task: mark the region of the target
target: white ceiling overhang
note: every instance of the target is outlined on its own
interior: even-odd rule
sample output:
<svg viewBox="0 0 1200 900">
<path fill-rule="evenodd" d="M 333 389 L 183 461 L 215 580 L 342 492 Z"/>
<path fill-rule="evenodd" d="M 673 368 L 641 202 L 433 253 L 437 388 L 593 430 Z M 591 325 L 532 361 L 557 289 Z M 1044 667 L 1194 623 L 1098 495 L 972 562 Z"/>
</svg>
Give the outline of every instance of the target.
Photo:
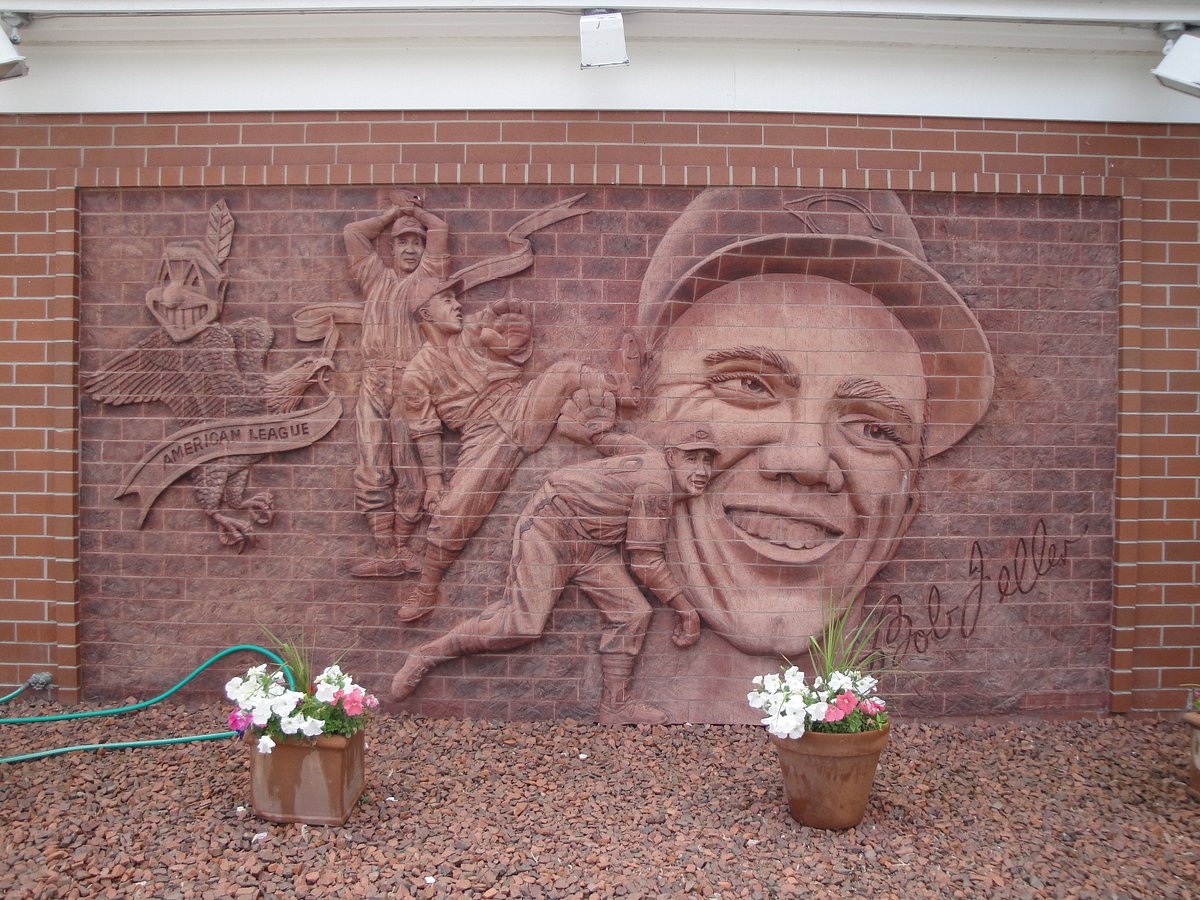
<svg viewBox="0 0 1200 900">
<path fill-rule="evenodd" d="M 1164 41 L 1156 29 L 1167 22 L 1200 22 L 1200 3 L 1190 2 L 871 0 L 852 2 L 789 0 L 608 2 L 603 8 L 622 11 L 630 66 L 580 70 L 578 14 L 594 6 L 523 0 L 508 3 L 362 0 L 345 4 L 292 0 L 235 3 L 209 0 L 99 2 L 91 0 L 16 0 L 12 11 L 29 15 L 18 50 L 29 60 L 29 76 L 0 82 L 0 112 L 96 112 L 411 109 L 444 110 L 528 109 L 765 111 L 1117 121 L 1200 122 L 1200 99 L 1161 86 L 1149 72 L 1161 58 Z"/>
</svg>

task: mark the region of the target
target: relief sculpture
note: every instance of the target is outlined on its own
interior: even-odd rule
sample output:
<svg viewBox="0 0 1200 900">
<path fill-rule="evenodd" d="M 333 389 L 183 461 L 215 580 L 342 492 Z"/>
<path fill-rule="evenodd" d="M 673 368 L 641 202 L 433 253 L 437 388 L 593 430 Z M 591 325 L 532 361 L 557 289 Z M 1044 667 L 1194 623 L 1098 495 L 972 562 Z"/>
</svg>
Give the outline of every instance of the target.
<svg viewBox="0 0 1200 900">
<path fill-rule="evenodd" d="M 425 490 L 423 504 L 430 515 L 418 582 L 403 593 L 398 614 L 400 622 L 416 621 L 438 605 L 442 578 L 491 511 L 524 458 L 545 446 L 566 407 L 578 411 L 577 394 L 607 397 L 605 404 L 587 406 L 597 414 L 581 428 L 575 420 L 561 433 L 575 441 L 593 443 L 612 428 L 617 408 L 635 405 L 640 397 L 636 367 L 611 375 L 569 359 L 555 362 L 527 381 L 523 372 L 532 352 L 533 329 L 526 305 L 517 299 L 501 299 L 466 317 L 456 296 L 464 283 L 459 279 L 429 289 L 429 298 L 415 311 L 425 342 L 409 365 L 401 383 L 405 421 L 420 458 Z M 458 463 L 447 481 L 443 476 L 442 427 L 449 427 L 462 435 Z M 639 354 L 627 351 L 622 358 L 637 360 Z"/>
<path fill-rule="evenodd" d="M 592 187 L 586 196 L 562 185 L 356 185 L 204 192 L 167 189 L 121 198 L 96 189 L 81 213 L 81 473 L 81 589 L 85 646 L 136 645 L 149 621 L 168 645 L 215 643 L 266 615 L 273 630 L 306 623 L 362 658 L 356 665 L 403 710 L 431 716 L 591 719 L 607 723 L 746 722 L 748 679 L 787 659 L 805 668 L 811 639 L 838 609 L 879 617 L 881 650 L 910 658 L 897 686 L 905 708 L 932 715 L 1037 706 L 1019 675 L 1035 669 L 1100 698 L 1107 670 L 1118 313 L 1119 208 L 1105 200 L 765 187 L 670 188 Z M 92 683 L 123 690 L 124 668 L 97 651 Z M 215 531 L 229 550 L 187 554 L 195 523 Z"/>
<path fill-rule="evenodd" d="M 893 555 L 919 508 L 919 472 L 923 461 L 950 448 L 973 428 L 988 407 L 994 379 L 990 346 L 973 313 L 950 285 L 929 266 L 910 217 L 892 192 L 800 193 L 775 210 L 762 211 L 759 233 L 729 236 L 716 226 L 719 211 L 744 209 L 745 190 L 713 189 L 700 194 L 670 227 L 649 266 L 639 301 L 639 321 L 654 359 L 647 382 L 647 422 L 706 421 L 719 448 L 710 489 L 675 508 L 670 559 L 680 582 L 690 586 L 704 624 L 743 652 L 779 657 L 802 654 L 832 607 L 850 605 Z"/>
<path fill-rule="evenodd" d="M 139 460 L 113 499 L 135 493 L 141 502 L 139 528 L 160 493 L 181 476 L 190 474 L 197 502 L 217 527 L 220 543 L 242 550 L 253 541 L 255 526 L 268 526 L 273 520 L 276 500 L 268 490 L 247 494 L 250 469 L 263 455 L 307 446 L 327 435 L 341 415 L 340 401 L 331 394 L 322 377 L 333 365 L 327 357 L 310 357 L 277 374 L 266 370 L 266 359 L 275 335 L 267 320 L 254 316 L 223 326 L 220 319 L 229 280 L 224 267 L 232 246 L 235 223 L 224 200 L 212 206 L 204 241 L 170 244 L 165 248 L 155 285 L 146 293 L 145 304 L 160 326 L 98 372 L 84 377 L 83 390 L 94 399 L 105 404 L 163 403 L 182 427 Z M 299 409 L 306 390 L 316 383 L 327 396 L 315 407 Z M 246 511 L 248 518 L 228 514 L 222 509 Z"/>
<path fill-rule="evenodd" d="M 359 577 L 399 575 L 416 564 L 406 545 L 421 521 L 421 495 L 417 483 L 417 461 L 411 444 L 405 436 L 399 408 L 399 380 L 421 341 L 408 304 L 419 299 L 423 286 L 444 280 L 450 273 L 448 225 L 439 217 L 423 208 L 417 195 L 396 194 L 394 204 L 381 215 L 345 226 L 344 241 L 350 272 L 363 296 L 361 340 L 362 368 L 356 412 L 357 464 L 354 471 L 355 508 L 365 514 L 375 546 L 375 557 L 361 560 L 350 572 Z M 390 233 L 392 268 L 385 266 L 374 245 L 384 230 Z"/>
<path fill-rule="evenodd" d="M 523 218 L 505 232 L 509 253 L 478 261 L 451 274 L 448 223 L 424 207 L 423 198 L 409 190 L 395 190 L 390 194 L 391 206 L 376 216 L 348 224 L 342 233 L 349 273 L 362 295 L 362 302 L 334 303 L 306 307 L 294 314 L 300 340 L 324 340 L 328 356 L 337 345 L 339 324 L 360 324 L 361 368 L 356 413 L 357 463 L 354 470 L 354 508 L 365 515 L 373 539 L 374 555 L 360 559 L 350 570 L 355 577 L 391 577 L 422 571 L 422 558 L 413 548 L 417 531 L 429 509 L 424 501 L 430 476 L 441 477 L 440 463 L 423 474 L 401 404 L 401 386 L 405 370 L 426 339 L 418 317 L 434 291 L 453 282 L 460 291 L 524 271 L 534 262 L 530 235 L 555 223 L 588 212 L 573 205 L 584 195 L 576 195 Z M 386 264 L 376 243 L 387 232 L 392 264 Z"/>
<path fill-rule="evenodd" d="M 516 525 L 509 571 L 503 597 L 476 616 L 461 622 L 446 634 L 413 650 L 391 684 L 393 700 L 404 700 L 432 667 L 463 655 L 513 649 L 541 638 L 552 610 L 567 583 L 575 583 L 600 611 L 605 621 L 600 636 L 602 690 L 598 719 L 602 724 L 658 724 L 668 719 L 659 708 L 634 698 L 628 686 L 651 621 L 652 610 L 640 591 L 639 582 L 678 614 L 672 640 L 680 648 L 690 647 L 699 638 L 699 619 L 685 588 L 674 579 L 665 559 L 670 508 L 681 499 L 700 496 L 709 482 L 716 448 L 705 425 L 672 427 L 661 451 L 637 437 L 608 433 L 593 443 L 603 458 L 554 471 L 528 502 Z"/>
</svg>

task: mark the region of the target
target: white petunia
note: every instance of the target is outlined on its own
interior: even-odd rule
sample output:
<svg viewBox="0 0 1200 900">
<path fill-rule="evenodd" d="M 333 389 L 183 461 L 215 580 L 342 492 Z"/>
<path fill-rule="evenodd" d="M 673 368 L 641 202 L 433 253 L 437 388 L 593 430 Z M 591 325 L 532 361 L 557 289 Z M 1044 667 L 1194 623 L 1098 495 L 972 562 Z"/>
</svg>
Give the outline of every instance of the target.
<svg viewBox="0 0 1200 900">
<path fill-rule="evenodd" d="M 805 695 L 801 694 L 793 694 L 783 699 L 779 705 L 782 711 L 786 715 L 803 715 L 806 704 Z"/>
<path fill-rule="evenodd" d="M 251 714 L 253 724 L 258 727 L 263 727 L 267 725 L 273 713 L 269 704 L 264 702 L 258 702 L 251 706 L 249 710 Z"/>
<path fill-rule="evenodd" d="M 805 688 L 805 673 L 793 665 L 784 674 L 784 683 L 789 690 L 795 692 L 803 691 Z"/>
<path fill-rule="evenodd" d="M 318 680 L 316 684 L 315 698 L 320 702 L 326 704 L 332 703 L 335 695 L 339 689 L 337 685 L 324 681 Z"/>
<path fill-rule="evenodd" d="M 831 691 L 836 694 L 851 688 L 853 685 L 853 678 L 848 673 L 837 671 L 830 674 L 828 685 Z"/>
<path fill-rule="evenodd" d="M 796 739 L 802 738 L 806 730 L 806 720 L 802 717 L 790 717 L 789 719 L 783 720 L 782 724 L 786 723 L 788 727 L 787 738 Z"/>
<path fill-rule="evenodd" d="M 309 737 L 315 737 L 321 735 L 324 731 L 324 721 L 313 717 L 302 716 L 303 722 L 301 728 L 303 734 Z"/>
<path fill-rule="evenodd" d="M 258 752 L 265 754 L 270 754 L 275 746 L 275 743 L 269 735 L 264 735 L 258 740 L 257 747 Z"/>
<path fill-rule="evenodd" d="M 815 722 L 823 722 L 828 709 L 828 703 L 821 701 L 817 701 L 806 706 L 806 714 Z"/>
<path fill-rule="evenodd" d="M 303 698 L 304 694 L 294 691 L 284 691 L 270 699 L 270 709 L 276 715 L 282 717 L 292 714 Z"/>
<path fill-rule="evenodd" d="M 763 724 L 767 726 L 769 733 L 781 738 L 798 738 L 804 735 L 805 727 L 805 721 L 803 716 L 781 714 L 763 719 Z"/>
</svg>

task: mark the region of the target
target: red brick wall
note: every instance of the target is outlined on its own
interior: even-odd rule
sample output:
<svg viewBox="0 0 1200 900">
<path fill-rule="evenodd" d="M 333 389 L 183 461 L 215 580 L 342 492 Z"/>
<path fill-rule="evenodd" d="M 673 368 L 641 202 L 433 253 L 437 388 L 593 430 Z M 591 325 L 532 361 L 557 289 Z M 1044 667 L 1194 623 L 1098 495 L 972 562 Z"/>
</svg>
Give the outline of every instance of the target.
<svg viewBox="0 0 1200 900">
<path fill-rule="evenodd" d="M 140 664 L 137 646 L 150 642 L 150 669 L 180 655 L 163 623 L 181 613 L 163 596 L 155 610 L 133 602 L 120 578 L 160 577 L 121 566 L 173 566 L 148 552 L 160 535 L 151 522 L 105 587 L 132 612 L 109 623 L 103 606 L 81 612 L 98 627 L 81 655 L 76 570 L 76 231 L 81 205 L 127 202 L 145 187 L 186 206 L 222 196 L 249 198 L 255 185 L 289 188 L 357 186 L 340 196 L 366 199 L 385 185 L 428 185 L 452 198 L 460 185 L 554 185 L 601 193 L 604 186 L 697 188 L 724 184 L 893 189 L 904 193 L 933 256 L 942 251 L 942 265 L 976 267 L 962 277 L 977 280 L 985 261 L 954 257 L 966 245 L 1015 253 L 1006 264 L 1023 267 L 1016 244 L 1040 245 L 1043 234 L 1020 234 L 1021 223 L 1041 218 L 1095 221 L 1112 244 L 1119 220 L 1119 418 L 1111 591 L 1102 535 L 1089 530 L 1086 564 L 1071 572 L 1073 583 L 1093 583 L 1080 633 L 1064 634 L 1064 623 L 1044 621 L 1054 602 L 1005 606 L 1004 625 L 1023 624 L 1070 647 L 1063 668 L 1090 673 L 1086 678 L 1040 679 L 1022 694 L 1018 708 L 1093 708 L 1102 702 L 1098 641 L 1112 600 L 1110 707 L 1116 710 L 1172 708 L 1181 702 L 1180 683 L 1200 680 L 1200 623 L 1195 600 L 1196 368 L 1200 199 L 1200 127 L 775 115 L 450 113 L 96 116 L 22 116 L 0 121 L 4 279 L 0 381 L 9 399 L 0 411 L 0 684 L 16 684 L 35 671 L 50 670 L 70 697 L 94 675 L 107 693 Z M 1089 491 L 1088 515 L 1105 516 L 1096 499 L 1114 448 L 1097 421 L 1073 424 L 1055 465 L 1073 473 L 1072 489 L 1038 480 L 1040 458 L 1013 452 L 1006 458 L 1027 475 L 1026 494 L 1046 492 L 1050 510 Z M 1008 291 L 990 295 L 997 333 L 1011 334 L 1018 355 L 1021 336 L 1060 334 L 1070 320 L 1072 353 L 1096 361 L 1112 350 L 1087 344 L 1099 313 L 1085 310 L 1086 298 L 1009 329 Z M 936 669 L 943 673 L 994 669 L 1045 664 L 1008 657 L 985 630 L 946 650 Z M 1008 429 L 1048 427 L 1056 420 L 1029 419 L 1037 396 L 1020 396 L 1020 402 L 995 406 L 984 428 Z M 1064 257 L 1038 260 L 1040 272 L 1066 273 L 1084 260 L 1069 253 L 1072 237 L 1056 223 Z M 1003 564 L 1017 532 L 976 530 L 996 564 Z M 932 516 L 918 522 L 905 546 L 919 557 L 939 534 Z M 586 602 L 566 598 L 559 617 L 564 635 L 590 616 Z M 937 577 L 937 565 L 911 574 L 900 559 L 887 575 L 910 586 Z M 293 491 L 287 467 L 302 451 L 270 460 L 263 474 Z M 251 562 L 221 559 L 211 576 L 236 581 Z M 197 632 L 201 647 L 233 642 L 227 633 Z M 132 275 L 123 297 L 138 302 L 146 283 Z M 368 670 L 386 672 L 395 662 L 382 656 L 362 660 Z M 973 229 L 969 236 L 937 233 L 947 220 Z M 305 597 L 315 611 L 326 598 L 306 582 Z M 1089 462 L 1063 448 L 1081 443 L 1092 447 Z M 483 712 L 545 714 L 545 709 L 515 710 L 478 706 Z M 956 711 L 942 701 L 927 707 L 913 699 L 916 711 Z M 684 193 L 668 191 L 654 206 L 679 204 Z M 328 641 L 351 643 L 354 635 L 333 630 Z M 954 681 L 942 681 L 936 696 L 954 695 Z M 961 531 L 951 503 L 945 524 Z M 85 528 L 85 557 L 97 547 Z M 100 626 L 126 629 L 109 638 Z M 524 677 L 504 660 L 505 675 Z M 981 449 L 960 447 L 967 460 Z M 590 684 L 584 660 L 580 685 Z M 1016 232 L 995 233 L 1006 221 Z"/>
</svg>

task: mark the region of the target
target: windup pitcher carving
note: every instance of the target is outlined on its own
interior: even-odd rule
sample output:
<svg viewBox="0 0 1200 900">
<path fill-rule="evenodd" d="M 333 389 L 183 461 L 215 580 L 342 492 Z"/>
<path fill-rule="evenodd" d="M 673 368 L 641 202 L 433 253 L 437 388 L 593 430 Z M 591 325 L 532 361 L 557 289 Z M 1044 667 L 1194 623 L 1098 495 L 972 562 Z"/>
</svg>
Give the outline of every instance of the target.
<svg viewBox="0 0 1200 900">
<path fill-rule="evenodd" d="M 354 471 L 355 509 L 365 515 L 372 535 L 375 555 L 360 558 L 350 570 L 355 577 L 389 577 L 422 571 L 422 563 L 410 545 L 426 513 L 421 467 L 400 406 L 402 379 L 409 364 L 426 339 L 417 316 L 434 291 L 453 280 L 460 291 L 521 272 L 534 263 L 530 235 L 560 221 L 587 213 L 586 209 L 574 207 L 582 193 L 539 210 L 510 226 L 505 236 L 510 252 L 471 264 L 450 275 L 449 227 L 443 219 L 425 208 L 423 198 L 405 189 L 390 192 L 390 206 L 373 217 L 352 222 L 343 229 L 343 241 L 350 275 L 362 295 L 362 301 L 309 305 L 295 314 L 299 340 L 325 340 L 326 355 L 331 355 L 338 342 L 338 324 L 360 324 L 361 369 L 356 414 L 357 464 Z M 390 246 L 390 265 L 385 261 L 376 244 L 386 232 Z"/>
<path fill-rule="evenodd" d="M 202 242 L 172 243 L 165 248 L 155 284 L 146 294 L 146 306 L 160 326 L 100 371 L 84 377 L 83 390 L 94 399 L 106 404 L 163 403 L 182 427 L 141 458 L 113 498 L 137 494 L 141 503 L 139 528 L 160 493 L 184 474 L 190 474 L 198 504 L 217 526 L 220 543 L 242 550 L 253 540 L 255 526 L 268 526 L 274 518 L 275 500 L 269 491 L 246 494 L 251 467 L 266 454 L 300 448 L 318 441 L 333 428 L 341 414 L 341 402 L 330 394 L 321 377 L 333 364 L 327 357 L 310 357 L 276 374 L 266 370 L 266 358 L 275 334 L 265 319 L 254 317 L 223 325 L 219 321 L 229 280 L 224 266 L 231 249 L 235 222 L 223 199 L 210 209 L 207 233 Z M 315 383 L 325 391 L 325 400 L 315 407 L 299 408 L 305 393 Z M 222 509 L 246 511 L 248 519 L 229 514 Z"/>
</svg>

